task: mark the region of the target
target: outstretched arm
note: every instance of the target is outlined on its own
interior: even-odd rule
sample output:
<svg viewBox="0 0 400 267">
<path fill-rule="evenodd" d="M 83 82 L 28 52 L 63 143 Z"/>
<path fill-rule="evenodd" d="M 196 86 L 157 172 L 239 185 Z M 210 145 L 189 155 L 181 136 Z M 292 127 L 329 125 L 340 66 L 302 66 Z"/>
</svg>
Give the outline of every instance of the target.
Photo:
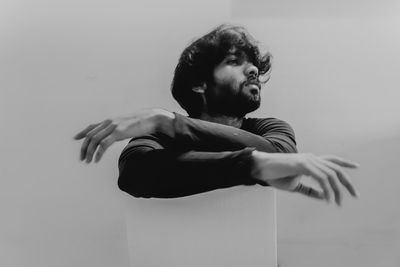
<svg viewBox="0 0 400 267">
<path fill-rule="evenodd" d="M 188 151 L 183 153 L 173 149 L 166 149 L 157 141 L 143 138 L 131 141 L 123 151 L 119 159 L 119 173 L 118 184 L 120 189 L 135 197 L 141 197 L 148 198 L 152 197 L 161 198 L 171 198 L 182 197 L 205 192 L 217 189 L 226 188 L 239 185 L 253 185 L 258 182 L 249 175 L 252 162 L 252 153 L 255 149 L 247 148 L 237 151 L 215 152 L 210 152 Z"/>
<path fill-rule="evenodd" d="M 276 153 L 280 152 L 287 153 L 293 153 L 297 152 L 293 129 L 285 122 L 280 120 L 274 119 L 267 120 L 253 119 L 254 129 L 258 133 L 254 133 L 230 126 L 186 117 L 177 113 L 174 113 L 175 116 L 173 120 L 165 120 L 161 128 L 162 132 L 174 138 L 180 143 L 194 150 L 209 151 L 214 151 L 216 143 L 219 150 L 233 150 L 242 149 L 246 147 L 253 147 L 260 151 L 272 153 Z"/>
<path fill-rule="evenodd" d="M 254 133 L 229 126 L 190 118 L 174 113 L 159 109 L 151 109 L 133 113 L 127 116 L 120 117 L 106 120 L 100 123 L 90 125 L 74 137 L 77 140 L 85 138 L 81 148 L 81 160 L 91 161 L 96 149 L 96 163 L 100 160 L 106 149 L 115 142 L 129 138 L 136 138 L 154 133 L 160 133 L 173 139 L 180 144 L 184 145 L 190 150 L 213 151 L 215 142 L 226 149 L 221 150 L 233 150 L 242 149 L 246 147 L 255 147 L 257 150 L 271 153 L 278 152 L 283 152 L 292 153 L 297 152 L 293 131 L 288 124 L 282 121 L 277 121 L 273 124 L 260 125 L 258 133 Z"/>
<path fill-rule="evenodd" d="M 170 198 L 181 197 L 238 185 L 251 185 L 255 184 L 270 185 L 276 188 L 292 192 L 297 192 L 310 197 L 329 200 L 332 190 L 337 204 L 341 205 L 343 194 L 339 184 L 343 185 L 353 196 L 357 196 L 357 192 L 348 176 L 341 167 L 354 168 L 358 165 L 335 156 L 315 156 L 311 154 L 279 153 L 270 153 L 260 152 L 252 148 L 247 148 L 237 151 L 213 152 L 199 152 L 195 151 L 181 152 L 177 149 L 166 149 L 152 137 L 152 139 L 138 139 L 131 141 L 122 153 L 119 159 L 119 175 L 118 184 L 120 189 L 136 197 L 145 197 Z M 301 184 L 301 175 L 306 175 L 318 182 L 320 189 Z"/>
</svg>

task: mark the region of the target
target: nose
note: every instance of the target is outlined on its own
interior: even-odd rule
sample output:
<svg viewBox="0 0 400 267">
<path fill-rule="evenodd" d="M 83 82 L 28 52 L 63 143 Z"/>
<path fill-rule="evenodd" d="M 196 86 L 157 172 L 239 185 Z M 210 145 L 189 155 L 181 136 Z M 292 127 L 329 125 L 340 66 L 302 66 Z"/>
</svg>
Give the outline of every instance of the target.
<svg viewBox="0 0 400 267">
<path fill-rule="evenodd" d="M 245 73 L 247 77 L 254 76 L 256 78 L 258 78 L 258 69 L 253 63 L 249 62 L 246 67 Z"/>
</svg>

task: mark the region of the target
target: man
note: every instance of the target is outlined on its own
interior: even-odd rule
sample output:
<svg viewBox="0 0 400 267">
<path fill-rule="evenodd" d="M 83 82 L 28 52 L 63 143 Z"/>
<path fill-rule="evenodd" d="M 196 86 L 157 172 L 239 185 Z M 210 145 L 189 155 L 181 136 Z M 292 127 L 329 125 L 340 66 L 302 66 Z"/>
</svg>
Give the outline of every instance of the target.
<svg viewBox="0 0 400 267">
<path fill-rule="evenodd" d="M 188 113 L 189 117 L 159 109 L 142 110 L 126 116 L 106 120 L 101 123 L 91 125 L 76 135 L 75 139 L 85 138 L 81 150 L 81 158 L 90 162 L 97 148 L 96 163 L 104 152 L 113 142 L 132 138 L 119 157 L 119 175 L 118 184 L 120 189 L 136 197 L 149 197 L 166 198 L 181 197 L 238 185 L 250 185 L 259 184 L 293 192 L 298 192 L 310 197 L 330 201 L 332 190 L 336 203 L 341 206 L 343 194 L 340 184 L 346 188 L 353 197 L 359 195 L 342 167 L 349 168 L 356 168 L 358 164 L 333 156 L 317 156 L 310 154 L 297 154 L 294 131 L 286 122 L 273 118 L 247 118 L 246 114 L 255 110 L 260 106 L 261 100 L 260 92 L 262 84 L 268 81 L 271 65 L 271 54 L 261 53 L 255 41 L 243 27 L 222 25 L 190 44 L 183 52 L 176 67 L 172 84 L 172 95 Z M 319 184 L 320 188 L 313 188 L 300 183 L 303 175 L 310 176 Z"/>
</svg>

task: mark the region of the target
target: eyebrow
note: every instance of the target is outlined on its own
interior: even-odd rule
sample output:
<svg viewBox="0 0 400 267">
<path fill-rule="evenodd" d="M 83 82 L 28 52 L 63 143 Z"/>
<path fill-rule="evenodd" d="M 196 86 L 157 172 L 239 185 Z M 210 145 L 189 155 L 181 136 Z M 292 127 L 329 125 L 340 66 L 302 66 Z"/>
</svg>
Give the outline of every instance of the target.
<svg viewBox="0 0 400 267">
<path fill-rule="evenodd" d="M 243 51 L 236 49 L 233 49 L 229 50 L 226 54 L 226 56 L 232 55 L 237 56 L 241 56 L 245 54 Z"/>
<path fill-rule="evenodd" d="M 249 58 L 249 57 L 243 50 L 235 49 L 231 49 L 226 53 L 225 58 L 229 56 L 235 56 L 241 58 Z"/>
</svg>

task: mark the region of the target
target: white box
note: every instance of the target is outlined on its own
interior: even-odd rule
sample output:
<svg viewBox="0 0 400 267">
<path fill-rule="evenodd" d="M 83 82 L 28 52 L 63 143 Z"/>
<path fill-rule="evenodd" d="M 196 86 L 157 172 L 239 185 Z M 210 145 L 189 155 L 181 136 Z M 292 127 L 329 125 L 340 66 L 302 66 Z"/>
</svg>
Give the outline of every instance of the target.
<svg viewBox="0 0 400 267">
<path fill-rule="evenodd" d="M 254 186 L 238 186 L 226 189 L 220 189 L 187 197 L 171 199 L 148 199 L 127 197 L 126 206 L 128 245 L 130 260 L 130 266 L 135 267 L 235 267 L 277 267 L 277 261 L 276 196 L 273 188 L 256 185 Z"/>
</svg>

